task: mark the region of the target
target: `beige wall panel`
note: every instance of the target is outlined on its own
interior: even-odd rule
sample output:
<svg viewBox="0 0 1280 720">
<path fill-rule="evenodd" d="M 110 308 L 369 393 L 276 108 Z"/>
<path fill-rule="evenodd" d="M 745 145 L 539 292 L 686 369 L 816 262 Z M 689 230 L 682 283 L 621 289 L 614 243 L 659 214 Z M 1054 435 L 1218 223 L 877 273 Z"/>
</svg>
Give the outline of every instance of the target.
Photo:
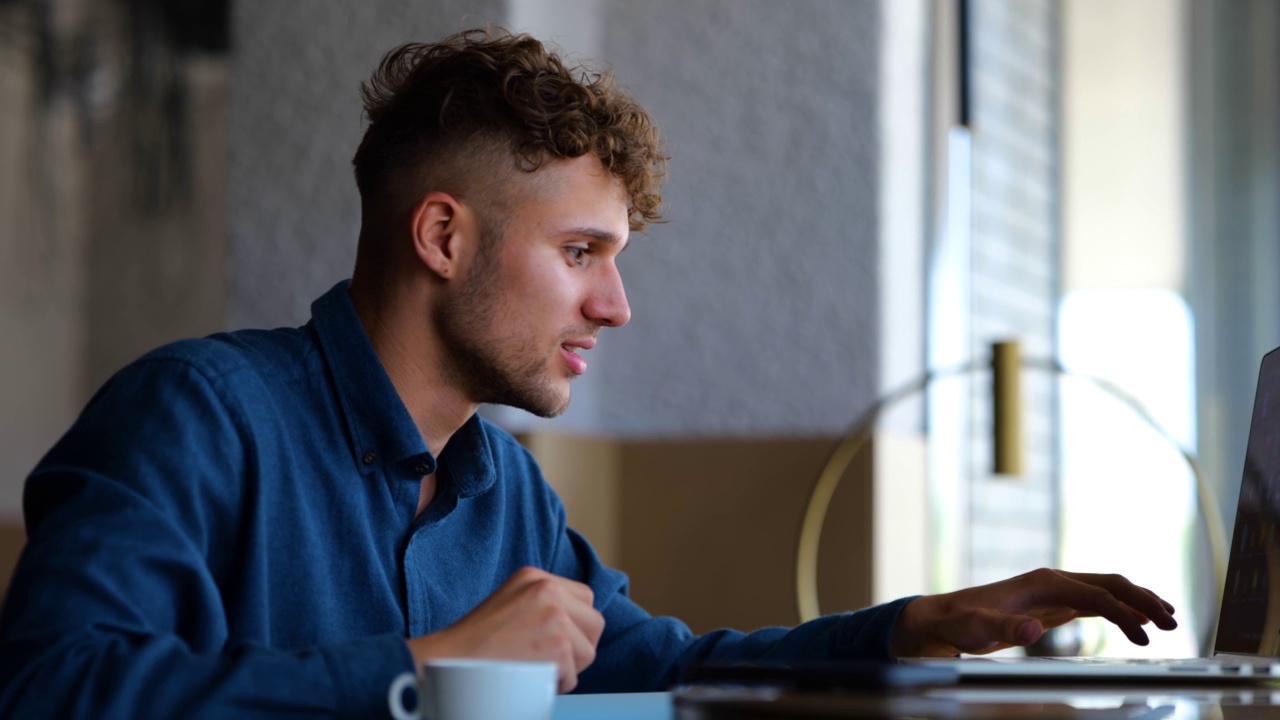
<svg viewBox="0 0 1280 720">
<path fill-rule="evenodd" d="M 620 461 L 621 445 L 615 440 L 582 437 L 539 431 L 517 436 L 537 460 L 544 476 L 560 497 L 565 506 L 568 524 L 586 537 L 606 565 L 618 566 L 619 521 Z"/>
<path fill-rule="evenodd" d="M 0 524 L 0 597 L 3 597 L 6 592 L 19 556 L 26 540 L 26 534 L 23 526 L 20 522 L 16 523 L 5 522 Z"/>
<path fill-rule="evenodd" d="M 794 625 L 798 619 L 794 588 L 794 571 L 798 532 L 808 495 L 836 440 L 832 439 L 630 442 L 622 447 L 622 467 L 620 567 L 632 577 L 632 596 L 651 613 L 679 617 L 699 633 L 726 626 L 747 630 L 770 625 Z M 870 603 L 870 451 L 864 451 L 854 462 L 834 498 L 822 539 L 819 567 L 820 597 L 825 612 L 860 608 Z"/>
</svg>

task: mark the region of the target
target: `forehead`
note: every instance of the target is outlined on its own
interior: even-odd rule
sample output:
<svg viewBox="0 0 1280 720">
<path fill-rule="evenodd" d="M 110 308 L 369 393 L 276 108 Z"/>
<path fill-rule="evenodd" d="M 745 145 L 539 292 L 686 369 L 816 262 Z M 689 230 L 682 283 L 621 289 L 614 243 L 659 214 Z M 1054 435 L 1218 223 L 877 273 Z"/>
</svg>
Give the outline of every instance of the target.
<svg viewBox="0 0 1280 720">
<path fill-rule="evenodd" d="M 523 192 L 519 192 L 513 216 L 528 222 L 591 228 L 625 239 L 629 233 L 628 195 L 622 179 L 608 172 L 597 158 L 590 154 L 578 158 L 549 162 L 534 172 L 525 174 L 520 182 Z"/>
</svg>

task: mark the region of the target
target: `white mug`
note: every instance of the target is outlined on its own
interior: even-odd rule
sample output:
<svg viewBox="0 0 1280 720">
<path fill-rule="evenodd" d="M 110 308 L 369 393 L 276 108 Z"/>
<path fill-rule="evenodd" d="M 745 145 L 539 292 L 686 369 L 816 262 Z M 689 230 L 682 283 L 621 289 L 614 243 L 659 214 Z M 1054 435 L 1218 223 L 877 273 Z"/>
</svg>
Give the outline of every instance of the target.
<svg viewBox="0 0 1280 720">
<path fill-rule="evenodd" d="M 557 664 L 550 662 L 533 662 L 475 659 L 437 659 L 423 664 L 420 676 L 404 672 L 393 681 L 388 694 L 389 709 L 396 720 L 550 720 L 557 690 Z M 405 710 L 403 703 L 404 691 L 410 687 L 416 687 L 418 701 L 414 711 Z"/>
</svg>

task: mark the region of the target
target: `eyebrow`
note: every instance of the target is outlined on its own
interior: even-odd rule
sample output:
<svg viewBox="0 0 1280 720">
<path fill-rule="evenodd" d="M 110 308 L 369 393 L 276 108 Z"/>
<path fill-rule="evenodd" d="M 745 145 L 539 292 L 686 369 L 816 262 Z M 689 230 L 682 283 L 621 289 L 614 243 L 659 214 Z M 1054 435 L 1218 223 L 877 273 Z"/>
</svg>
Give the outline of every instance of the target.
<svg viewBox="0 0 1280 720">
<path fill-rule="evenodd" d="M 604 244 L 621 246 L 618 252 L 620 253 L 624 251 L 630 246 L 629 237 L 625 236 L 619 236 L 601 229 L 592 227 L 578 227 L 564 230 L 563 233 L 567 235 L 584 236 Z"/>
</svg>

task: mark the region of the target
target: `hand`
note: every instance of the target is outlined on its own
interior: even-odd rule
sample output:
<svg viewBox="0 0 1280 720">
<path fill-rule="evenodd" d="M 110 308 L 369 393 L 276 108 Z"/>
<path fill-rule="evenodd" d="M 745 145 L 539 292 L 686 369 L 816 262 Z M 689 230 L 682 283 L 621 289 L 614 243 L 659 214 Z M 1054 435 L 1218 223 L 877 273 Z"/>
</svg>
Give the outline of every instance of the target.
<svg viewBox="0 0 1280 720">
<path fill-rule="evenodd" d="M 527 566 L 516 572 L 474 610 L 451 627 L 433 634 L 407 640 L 416 664 L 420 665 L 430 658 L 479 658 L 552 661 L 558 664 L 559 692 L 566 693 L 576 687 L 578 675 L 594 661 L 597 644 L 604 627 L 604 618 L 593 606 L 593 593 L 589 586 Z"/>
<path fill-rule="evenodd" d="M 1024 646 L 1036 642 L 1045 631 L 1080 617 L 1100 616 L 1119 626 L 1130 640 L 1139 645 L 1148 645 L 1148 638 L 1142 626 L 1151 621 L 1162 630 L 1172 630 L 1178 625 L 1172 616 L 1175 608 L 1149 590 L 1135 585 L 1120 575 L 1085 574 L 1046 569 L 1040 569 L 1003 581 L 945 594 L 918 598 L 907 604 L 900 615 L 891 640 L 891 654 L 896 657 L 927 656 L 953 656 L 959 653 L 982 654 L 1013 646 Z"/>
</svg>

